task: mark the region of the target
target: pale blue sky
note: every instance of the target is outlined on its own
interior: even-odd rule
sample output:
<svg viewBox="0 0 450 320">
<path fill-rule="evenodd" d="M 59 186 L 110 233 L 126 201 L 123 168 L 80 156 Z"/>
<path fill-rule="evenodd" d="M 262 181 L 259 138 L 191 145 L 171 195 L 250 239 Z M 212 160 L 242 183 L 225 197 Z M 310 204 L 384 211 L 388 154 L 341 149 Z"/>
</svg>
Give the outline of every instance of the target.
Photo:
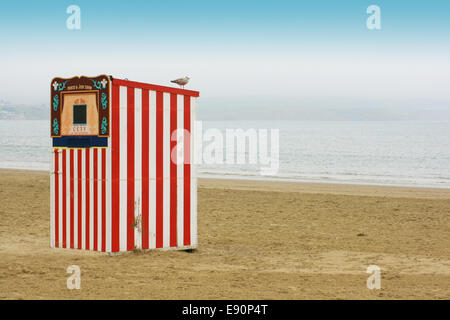
<svg viewBox="0 0 450 320">
<path fill-rule="evenodd" d="M 0 3 L 0 98 L 19 103 L 48 103 L 48 83 L 53 76 L 93 75 L 104 73 L 135 80 L 168 85 L 171 78 L 188 75 L 193 79 L 190 88 L 200 90 L 203 97 L 212 98 L 240 96 L 302 97 L 306 96 L 335 97 L 405 101 L 415 100 L 450 101 L 450 1 L 444 1 L 258 1 L 13 1 Z M 371 31 L 366 28 L 366 8 L 373 4 L 380 6 L 382 30 Z M 81 7 L 81 30 L 67 30 L 66 25 L 66 9 L 71 3 Z"/>
</svg>

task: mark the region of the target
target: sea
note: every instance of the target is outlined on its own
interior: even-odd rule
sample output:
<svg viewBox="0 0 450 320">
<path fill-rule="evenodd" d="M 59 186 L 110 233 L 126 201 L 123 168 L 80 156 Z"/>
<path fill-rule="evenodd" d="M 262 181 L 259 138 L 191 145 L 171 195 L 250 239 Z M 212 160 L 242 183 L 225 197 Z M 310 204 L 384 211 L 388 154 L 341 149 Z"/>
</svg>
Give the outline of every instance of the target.
<svg viewBox="0 0 450 320">
<path fill-rule="evenodd" d="M 201 163 L 197 165 L 198 177 L 313 182 L 385 185 L 450 188 L 450 122 L 410 121 L 202 121 L 203 142 L 201 147 L 206 151 L 211 143 L 211 132 L 221 133 L 225 139 L 227 130 L 236 129 L 261 131 L 267 130 L 269 149 L 272 145 L 270 141 L 271 133 L 278 131 L 278 148 L 277 157 L 279 161 L 276 170 L 268 175 L 261 173 L 262 164 L 254 163 L 227 164 L 226 160 L 221 163 Z M 48 120 L 0 120 L 0 168 L 8 168 L 34 170 L 50 170 L 51 143 Z M 244 152 L 247 158 L 251 148 L 247 147 Z M 223 153 L 226 153 L 226 140 L 223 144 Z"/>
</svg>

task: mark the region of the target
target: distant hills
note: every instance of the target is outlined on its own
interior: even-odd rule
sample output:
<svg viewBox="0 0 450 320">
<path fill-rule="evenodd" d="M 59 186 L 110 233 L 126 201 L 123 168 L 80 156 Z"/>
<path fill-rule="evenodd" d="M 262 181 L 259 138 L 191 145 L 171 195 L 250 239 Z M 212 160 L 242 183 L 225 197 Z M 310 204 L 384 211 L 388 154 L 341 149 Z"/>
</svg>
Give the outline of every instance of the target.
<svg viewBox="0 0 450 320">
<path fill-rule="evenodd" d="M 44 104 L 36 106 L 32 105 L 20 105 L 14 104 L 5 100 L 0 100 L 0 120 L 32 120 L 49 119 L 50 114 L 48 106 L 44 105 Z"/>
</svg>

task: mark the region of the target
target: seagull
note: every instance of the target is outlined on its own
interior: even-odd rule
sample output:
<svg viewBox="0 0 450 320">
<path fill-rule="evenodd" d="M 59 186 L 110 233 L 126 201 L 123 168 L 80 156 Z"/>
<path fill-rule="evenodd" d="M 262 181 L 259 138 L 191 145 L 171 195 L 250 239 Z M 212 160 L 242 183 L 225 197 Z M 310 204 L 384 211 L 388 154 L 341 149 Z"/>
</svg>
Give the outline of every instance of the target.
<svg viewBox="0 0 450 320">
<path fill-rule="evenodd" d="M 177 84 L 184 89 L 184 86 L 188 83 L 190 78 L 186 76 L 187 77 L 176 79 L 171 81 L 172 83 L 176 83 Z"/>
</svg>

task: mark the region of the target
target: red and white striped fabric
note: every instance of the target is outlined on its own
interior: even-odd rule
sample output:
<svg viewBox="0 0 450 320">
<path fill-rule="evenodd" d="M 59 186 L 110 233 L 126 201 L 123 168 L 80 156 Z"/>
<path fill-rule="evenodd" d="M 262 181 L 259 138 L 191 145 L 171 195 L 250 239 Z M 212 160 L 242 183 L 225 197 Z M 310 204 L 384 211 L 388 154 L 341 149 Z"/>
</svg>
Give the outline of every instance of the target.
<svg viewBox="0 0 450 320">
<path fill-rule="evenodd" d="M 81 249 L 108 252 L 122 252 L 136 249 L 171 248 L 184 249 L 197 247 L 197 180 L 195 168 L 191 163 L 194 155 L 194 122 L 196 118 L 196 95 L 191 91 L 114 79 L 110 93 L 111 109 L 111 131 L 107 148 L 54 148 L 52 156 L 50 235 L 52 247 Z"/>
</svg>

